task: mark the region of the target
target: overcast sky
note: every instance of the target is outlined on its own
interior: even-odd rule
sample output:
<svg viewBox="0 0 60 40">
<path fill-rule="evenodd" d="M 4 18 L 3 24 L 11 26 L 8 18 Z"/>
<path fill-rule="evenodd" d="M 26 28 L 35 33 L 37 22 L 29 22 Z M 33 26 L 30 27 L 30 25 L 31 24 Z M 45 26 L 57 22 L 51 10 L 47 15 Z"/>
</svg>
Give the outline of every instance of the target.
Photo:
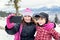
<svg viewBox="0 0 60 40">
<path fill-rule="evenodd" d="M 60 0 L 21 0 L 23 1 L 18 3 L 20 4 L 17 5 L 21 5 L 21 8 L 28 8 L 26 7 L 31 8 L 39 8 L 44 6 L 49 7 L 56 6 L 60 6 Z M 7 4 L 9 0 L 0 0 L 0 10 L 7 10 L 8 11 L 9 10 L 13 10 L 14 7 L 10 6 L 10 8 L 8 5 L 8 7 L 4 4 Z"/>
</svg>

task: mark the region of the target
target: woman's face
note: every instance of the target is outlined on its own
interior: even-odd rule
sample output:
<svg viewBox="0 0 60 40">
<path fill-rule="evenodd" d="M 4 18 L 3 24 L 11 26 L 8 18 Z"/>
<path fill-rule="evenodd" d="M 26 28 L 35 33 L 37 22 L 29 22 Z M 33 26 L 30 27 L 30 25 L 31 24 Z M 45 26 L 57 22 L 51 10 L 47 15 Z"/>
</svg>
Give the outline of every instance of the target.
<svg viewBox="0 0 60 40">
<path fill-rule="evenodd" d="M 46 18 L 42 18 L 40 17 L 37 21 L 38 24 L 41 25 L 45 24 L 46 22 Z"/>
<path fill-rule="evenodd" d="M 28 23 L 32 22 L 31 21 L 31 16 L 24 16 L 24 21 Z"/>
</svg>

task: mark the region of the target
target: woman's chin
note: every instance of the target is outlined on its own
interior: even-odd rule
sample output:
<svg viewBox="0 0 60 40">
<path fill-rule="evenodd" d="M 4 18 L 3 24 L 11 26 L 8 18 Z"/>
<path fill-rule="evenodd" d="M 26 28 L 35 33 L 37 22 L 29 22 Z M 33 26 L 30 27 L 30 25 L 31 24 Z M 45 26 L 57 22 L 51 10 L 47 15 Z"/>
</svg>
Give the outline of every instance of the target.
<svg viewBox="0 0 60 40">
<path fill-rule="evenodd" d="M 30 21 L 26 21 L 26 23 L 30 23 Z"/>
</svg>

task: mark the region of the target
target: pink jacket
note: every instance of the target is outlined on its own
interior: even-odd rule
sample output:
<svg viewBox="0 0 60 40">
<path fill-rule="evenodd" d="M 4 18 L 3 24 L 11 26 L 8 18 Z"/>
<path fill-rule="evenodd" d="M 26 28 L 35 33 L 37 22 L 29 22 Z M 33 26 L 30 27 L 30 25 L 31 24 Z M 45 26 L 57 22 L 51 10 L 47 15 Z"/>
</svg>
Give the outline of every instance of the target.
<svg viewBox="0 0 60 40">
<path fill-rule="evenodd" d="M 55 40 L 60 40 L 60 34 L 54 30 L 56 29 L 52 28 L 54 27 L 54 24 L 52 23 L 48 23 L 43 26 L 44 27 L 37 26 L 37 30 L 36 28 L 37 32 L 35 39 L 36 40 L 52 40 L 52 38 L 53 36 Z"/>
</svg>

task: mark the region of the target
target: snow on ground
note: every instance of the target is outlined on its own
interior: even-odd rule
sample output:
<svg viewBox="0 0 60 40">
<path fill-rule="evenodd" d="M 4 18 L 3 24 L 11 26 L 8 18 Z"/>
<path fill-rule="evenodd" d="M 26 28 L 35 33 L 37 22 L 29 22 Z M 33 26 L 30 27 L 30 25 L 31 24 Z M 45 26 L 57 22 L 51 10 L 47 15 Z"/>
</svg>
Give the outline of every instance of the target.
<svg viewBox="0 0 60 40">
<path fill-rule="evenodd" d="M 5 27 L 6 23 L 6 18 L 1 18 L 0 16 L 0 26 Z"/>
<path fill-rule="evenodd" d="M 12 35 L 7 34 L 5 30 L 1 29 L 3 30 L 0 29 L 0 40 L 14 40 L 14 36 Z M 6 18 L 1 18 L 0 16 L 0 25 L 1 27 L 5 27 L 6 23 L 6 19 L 5 21 Z"/>
<path fill-rule="evenodd" d="M 7 34 L 5 31 L 6 30 L 1 30 L 0 28 L 0 40 L 14 40 L 14 36 L 12 35 Z M 1 19 L 0 17 L 0 26 L 5 27 L 6 23 L 6 18 Z M 60 26 L 59 28 L 60 25 L 55 24 L 57 25 L 56 26 L 55 30 L 60 33 Z M 54 40 L 54 39 L 53 38 L 53 40 Z"/>
<path fill-rule="evenodd" d="M 13 35 L 9 35 L 4 31 L 6 30 L 0 30 L 0 40 L 14 40 L 14 36 Z"/>
<path fill-rule="evenodd" d="M 57 23 L 56 26 L 55 30 L 59 33 L 60 33 L 60 24 L 58 25 Z"/>
</svg>

